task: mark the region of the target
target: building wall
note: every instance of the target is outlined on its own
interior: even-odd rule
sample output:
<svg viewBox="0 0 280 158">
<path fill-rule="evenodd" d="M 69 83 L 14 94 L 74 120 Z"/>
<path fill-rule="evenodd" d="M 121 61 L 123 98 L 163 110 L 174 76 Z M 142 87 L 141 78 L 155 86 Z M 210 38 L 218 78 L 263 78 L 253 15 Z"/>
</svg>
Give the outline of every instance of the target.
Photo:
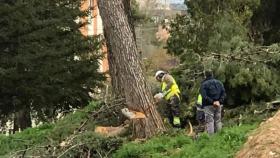
<svg viewBox="0 0 280 158">
<path fill-rule="evenodd" d="M 88 16 L 87 17 L 83 17 L 81 20 L 87 21 L 88 19 L 89 24 L 82 28 L 81 29 L 82 34 L 85 36 L 102 35 L 103 33 L 103 28 L 102 21 L 97 4 L 97 0 L 84 0 L 81 6 L 81 10 L 86 10 L 90 8 L 90 12 Z M 104 59 L 102 60 L 100 60 L 100 70 L 101 72 L 105 72 L 109 70 L 108 62 L 107 57 L 107 49 L 105 45 L 102 47 L 102 51 L 104 54 Z"/>
</svg>

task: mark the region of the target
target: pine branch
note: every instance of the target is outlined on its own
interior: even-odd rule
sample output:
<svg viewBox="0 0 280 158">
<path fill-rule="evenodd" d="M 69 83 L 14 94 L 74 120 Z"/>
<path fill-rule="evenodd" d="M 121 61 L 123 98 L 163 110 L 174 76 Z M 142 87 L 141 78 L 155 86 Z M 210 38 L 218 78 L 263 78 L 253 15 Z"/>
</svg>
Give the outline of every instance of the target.
<svg viewBox="0 0 280 158">
<path fill-rule="evenodd" d="M 11 155 L 10 156 L 10 157 L 14 157 L 21 153 L 23 153 L 22 156 L 23 158 L 24 156 L 25 155 L 27 151 L 34 149 L 41 148 L 46 148 L 50 146 L 38 146 L 27 148 L 27 145 L 26 148 L 21 150 L 19 150 L 15 152 Z"/>
<path fill-rule="evenodd" d="M 86 143 L 80 143 L 76 144 L 72 146 L 65 151 L 60 155 L 56 158 L 60 158 L 68 152 L 77 147 L 84 145 Z"/>
</svg>

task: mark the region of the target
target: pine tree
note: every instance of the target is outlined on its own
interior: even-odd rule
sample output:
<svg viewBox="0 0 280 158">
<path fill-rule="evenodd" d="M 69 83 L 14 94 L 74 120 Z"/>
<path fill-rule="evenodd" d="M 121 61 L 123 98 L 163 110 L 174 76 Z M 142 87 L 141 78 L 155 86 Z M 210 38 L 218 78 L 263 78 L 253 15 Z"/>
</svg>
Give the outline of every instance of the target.
<svg viewBox="0 0 280 158">
<path fill-rule="evenodd" d="M 132 32 L 134 32 L 128 17 L 126 8 L 122 0 L 111 0 L 109 1 L 98 1 L 98 5 L 100 10 L 100 14 L 103 21 L 105 34 L 106 38 L 106 42 L 110 50 L 111 54 L 109 60 L 113 60 L 113 64 L 111 61 L 110 69 L 114 68 L 113 69 L 117 71 L 117 76 L 114 74 L 110 74 L 117 78 L 118 82 L 119 80 L 118 88 L 121 88 L 121 92 L 125 98 L 126 103 L 129 109 L 144 113 L 147 118 L 141 119 L 137 119 L 133 120 L 133 131 L 135 138 L 147 138 L 152 136 L 164 130 L 165 128 L 162 121 L 160 116 L 155 107 L 152 96 L 150 88 L 147 83 L 145 79 L 139 54 L 137 53 L 135 37 Z"/>
<path fill-rule="evenodd" d="M 252 22 L 252 26 L 250 30 L 251 31 L 251 35 L 254 41 L 255 42 L 260 44 L 269 45 L 280 42 L 280 24 L 279 20 L 280 12 L 280 1 L 276 0 L 261 0 L 261 3 L 256 11 L 255 11 L 251 20 Z"/>
<path fill-rule="evenodd" d="M 203 71 L 210 68 L 214 70 L 215 76 L 223 82 L 227 91 L 227 104 L 235 106 L 252 102 L 252 101 L 269 100 L 275 97 L 279 92 L 279 64 L 275 64 L 279 59 L 279 50 L 277 45 L 266 47 L 256 45 L 250 36 L 250 28 L 252 25 L 251 20 L 254 13 L 260 4 L 260 0 L 231 1 L 207 0 L 191 0 L 186 2 L 188 9 L 188 15 L 178 16 L 171 24 L 171 28 L 170 32 L 171 36 L 168 41 L 168 49 L 170 53 L 180 57 L 182 65 L 173 71 L 180 85 L 190 97 L 194 100 L 198 93 L 199 85 L 203 78 Z"/>
<path fill-rule="evenodd" d="M 27 1 L 17 0 L 11 1 L 0 1 L 0 22 L 1 26 L 0 31 L 0 85 L 1 89 L 0 94 L 1 95 L 0 106 L 2 114 L 8 114 L 22 110 L 27 110 L 25 115 L 29 115 L 30 110 L 35 111 L 43 118 L 46 116 L 54 117 L 53 112 L 58 109 L 63 110 L 68 110 L 74 107 L 79 107 L 87 104 L 90 98 L 88 93 L 100 85 L 104 77 L 98 70 L 98 60 L 102 58 L 99 52 L 100 42 L 97 37 L 84 37 L 79 30 L 86 22 L 77 22 L 79 18 L 85 16 L 86 12 L 80 11 L 80 0 L 65 1 L 61 0 L 47 1 L 33 0 Z"/>
</svg>

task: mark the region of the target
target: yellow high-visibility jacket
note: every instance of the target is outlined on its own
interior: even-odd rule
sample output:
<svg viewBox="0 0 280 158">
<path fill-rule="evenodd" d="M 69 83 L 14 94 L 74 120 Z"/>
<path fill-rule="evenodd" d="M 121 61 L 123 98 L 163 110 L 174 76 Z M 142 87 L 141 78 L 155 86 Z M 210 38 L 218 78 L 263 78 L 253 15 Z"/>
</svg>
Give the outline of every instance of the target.
<svg viewBox="0 0 280 158">
<path fill-rule="evenodd" d="M 179 97 L 180 99 L 180 91 L 178 86 L 175 80 L 171 75 L 167 74 L 163 76 L 161 88 L 162 90 L 163 95 L 164 93 L 164 98 L 165 100 L 169 100 L 171 97 L 175 95 Z"/>
<path fill-rule="evenodd" d="M 199 94 L 197 100 L 197 102 L 195 102 L 199 105 L 202 105 L 202 96 L 203 95 Z"/>
</svg>

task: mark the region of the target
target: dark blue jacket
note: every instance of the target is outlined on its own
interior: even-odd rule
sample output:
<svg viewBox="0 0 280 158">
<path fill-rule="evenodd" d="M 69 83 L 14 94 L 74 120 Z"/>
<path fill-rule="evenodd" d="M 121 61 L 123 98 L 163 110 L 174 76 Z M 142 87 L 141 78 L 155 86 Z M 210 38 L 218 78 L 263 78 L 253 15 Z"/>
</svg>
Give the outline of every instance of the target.
<svg viewBox="0 0 280 158">
<path fill-rule="evenodd" d="M 225 90 L 223 85 L 220 81 L 213 78 L 214 77 L 210 77 L 206 79 L 202 82 L 200 89 L 200 93 L 202 96 L 202 107 L 212 105 L 214 101 L 219 101 L 221 105 L 222 103 L 223 105 L 226 95 Z"/>
</svg>

